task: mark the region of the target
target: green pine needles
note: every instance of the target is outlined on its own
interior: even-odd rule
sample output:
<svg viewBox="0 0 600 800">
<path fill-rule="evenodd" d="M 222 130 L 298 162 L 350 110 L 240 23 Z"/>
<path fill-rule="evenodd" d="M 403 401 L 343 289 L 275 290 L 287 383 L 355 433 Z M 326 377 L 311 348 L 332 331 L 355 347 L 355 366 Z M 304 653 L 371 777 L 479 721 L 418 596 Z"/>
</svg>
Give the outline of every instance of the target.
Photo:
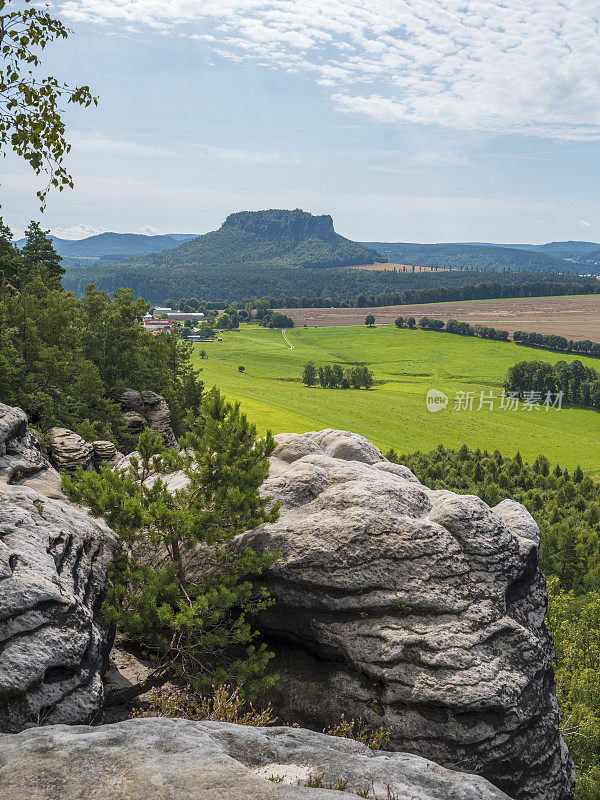
<svg viewBox="0 0 600 800">
<path fill-rule="evenodd" d="M 257 633 L 248 620 L 274 602 L 265 590 L 256 589 L 254 580 L 277 559 L 278 554 L 259 555 L 252 548 L 229 546 L 236 534 L 277 518 L 280 509 L 258 493 L 269 471 L 268 457 L 275 446 L 271 434 L 257 440 L 255 425 L 250 424 L 237 405 L 226 403 L 216 388 L 206 394 L 199 414 L 180 443 L 181 452 L 165 449 L 161 437 L 145 429 L 139 438 L 137 452 L 130 456 L 130 468 L 113 471 L 104 465 L 100 473 L 78 472 L 74 479 L 63 477 L 63 486 L 70 499 L 88 505 L 93 516 L 102 517 L 119 537 L 121 545 L 111 568 L 111 586 L 104 604 L 105 618 L 138 644 L 150 658 L 191 682 L 197 692 L 224 683 L 242 687 L 244 696 L 250 700 L 274 683 L 276 677 L 264 675 L 272 655 L 263 644 L 256 644 Z"/>
</svg>

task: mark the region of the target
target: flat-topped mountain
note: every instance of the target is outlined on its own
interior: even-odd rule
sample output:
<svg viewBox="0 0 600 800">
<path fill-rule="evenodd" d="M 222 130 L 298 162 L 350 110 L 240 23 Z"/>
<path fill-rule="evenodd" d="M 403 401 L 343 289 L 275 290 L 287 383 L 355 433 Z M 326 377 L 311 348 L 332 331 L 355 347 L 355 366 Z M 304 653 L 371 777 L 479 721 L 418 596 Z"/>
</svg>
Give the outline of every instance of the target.
<svg viewBox="0 0 600 800">
<path fill-rule="evenodd" d="M 335 233 L 331 215 L 316 216 L 301 210 L 270 209 L 262 211 L 245 211 L 229 215 L 219 229 L 159 253 L 120 261 L 86 265 L 67 265 L 66 288 L 81 291 L 86 283 L 93 282 L 108 291 L 126 285 L 151 300 L 160 300 L 170 296 L 195 295 L 210 298 L 228 296 L 236 288 L 244 295 L 276 290 L 285 281 L 290 289 L 295 279 L 287 273 L 305 269 L 327 270 L 387 261 L 386 257 L 374 250 Z M 252 288 L 257 285 L 264 287 L 258 292 Z"/>
<path fill-rule="evenodd" d="M 151 260 L 154 265 L 165 269 L 186 267 L 200 271 L 214 266 L 220 269 L 237 265 L 269 267 L 310 268 L 342 267 L 388 261 L 385 257 L 374 250 L 344 237 L 334 231 L 332 216 L 326 215 L 316 216 L 299 209 L 293 210 L 270 209 L 263 211 L 246 211 L 230 214 L 220 228 L 181 245 L 173 250 L 155 255 Z"/>
</svg>

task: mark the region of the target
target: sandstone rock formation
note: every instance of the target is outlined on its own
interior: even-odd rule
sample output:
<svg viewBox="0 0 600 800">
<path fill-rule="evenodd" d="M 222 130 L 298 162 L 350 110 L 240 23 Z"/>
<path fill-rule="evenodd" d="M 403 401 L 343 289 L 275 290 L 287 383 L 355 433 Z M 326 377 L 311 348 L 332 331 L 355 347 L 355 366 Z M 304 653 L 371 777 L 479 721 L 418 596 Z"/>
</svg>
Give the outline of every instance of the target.
<svg viewBox="0 0 600 800">
<path fill-rule="evenodd" d="M 169 407 L 163 397 L 151 391 L 138 391 L 130 389 L 114 391 L 113 396 L 120 404 L 130 433 L 137 436 L 147 427 L 151 430 L 161 434 L 167 447 L 175 447 L 177 443 L 175 436 L 171 427 Z"/>
<path fill-rule="evenodd" d="M 93 465 L 98 470 L 102 462 L 107 462 L 110 466 L 114 466 L 123 456 L 112 442 L 104 440 L 100 440 L 92 442 L 93 452 Z"/>
<path fill-rule="evenodd" d="M 97 728 L 57 726 L 29 730 L 14 736 L 0 736 L 0 800 L 74 800 L 94 796 L 120 800 L 258 800 L 324 800 L 335 797 L 352 799 L 370 789 L 371 800 L 509 800 L 506 795 L 482 778 L 450 771 L 416 756 L 399 753 L 375 753 L 357 742 L 294 728 L 252 728 L 232 724 L 155 718 L 133 720 Z M 320 778 L 325 786 L 334 786 L 341 780 L 347 782 L 345 792 L 305 787 L 310 777 Z"/>
<path fill-rule="evenodd" d="M 283 554 L 265 576 L 265 583 L 277 602 L 261 619 L 261 627 L 277 655 L 275 668 L 281 677 L 274 690 L 276 707 L 284 719 L 322 728 L 344 714 L 364 717 L 372 725 L 392 727 L 392 749 L 415 753 L 450 768 L 482 775 L 515 799 L 527 800 L 567 800 L 573 793 L 573 765 L 560 735 L 552 669 L 553 647 L 543 622 L 546 602 L 545 582 L 537 566 L 539 530 L 525 508 L 508 500 L 491 509 L 477 497 L 431 490 L 420 484 L 407 468 L 390 463 L 364 437 L 328 429 L 317 433 L 278 435 L 270 476 L 262 490 L 281 503 L 281 519 L 240 536 L 237 543 Z"/>
<path fill-rule="evenodd" d="M 26 477 L 35 475 L 49 467 L 36 439 L 29 430 L 27 424 L 27 416 L 21 409 L 8 406 L 0 402 L 0 476 L 3 481 L 9 483 L 15 483 Z"/>
<path fill-rule="evenodd" d="M 50 443 L 49 452 L 49 458 L 53 466 L 59 471 L 74 474 L 77 468 L 88 470 L 93 469 L 93 463 L 94 449 L 93 445 L 87 442 L 79 435 L 68 429 L 60 427 L 54 427 L 49 430 Z"/>
<path fill-rule="evenodd" d="M 60 491 L 57 474 L 44 458 L 34 438 L 27 431 L 25 413 L 0 404 L 0 585 L 0 731 L 13 731 L 44 722 L 86 722 L 97 716 L 102 709 L 103 689 L 101 677 L 107 658 L 110 638 L 101 621 L 100 605 L 105 589 L 107 568 L 115 542 L 112 533 L 103 523 L 91 519 L 84 511 L 67 502 Z"/>
</svg>

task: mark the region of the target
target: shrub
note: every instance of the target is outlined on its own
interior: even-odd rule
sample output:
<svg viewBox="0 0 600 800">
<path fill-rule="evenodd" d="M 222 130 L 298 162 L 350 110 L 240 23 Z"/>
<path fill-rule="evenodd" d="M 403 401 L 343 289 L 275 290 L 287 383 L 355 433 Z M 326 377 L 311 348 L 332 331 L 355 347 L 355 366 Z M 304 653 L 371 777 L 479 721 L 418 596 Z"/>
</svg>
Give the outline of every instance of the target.
<svg viewBox="0 0 600 800">
<path fill-rule="evenodd" d="M 337 725 L 325 729 L 322 731 L 328 735 L 344 738 L 349 738 L 363 743 L 373 750 L 379 750 L 385 747 L 389 742 L 391 735 L 391 728 L 375 728 L 365 723 L 362 717 L 354 718 L 348 721 L 343 713 Z"/>
<path fill-rule="evenodd" d="M 213 687 L 213 696 L 194 696 L 189 685 L 183 689 L 164 687 L 152 687 L 149 709 L 133 709 L 130 718 L 158 717 L 181 718 L 191 720 L 206 720 L 227 722 L 250 726 L 264 726 L 273 725 L 278 719 L 273 715 L 270 702 L 262 711 L 254 708 L 252 702 L 247 703 L 240 695 L 241 687 L 233 688 L 229 684 Z"/>
</svg>

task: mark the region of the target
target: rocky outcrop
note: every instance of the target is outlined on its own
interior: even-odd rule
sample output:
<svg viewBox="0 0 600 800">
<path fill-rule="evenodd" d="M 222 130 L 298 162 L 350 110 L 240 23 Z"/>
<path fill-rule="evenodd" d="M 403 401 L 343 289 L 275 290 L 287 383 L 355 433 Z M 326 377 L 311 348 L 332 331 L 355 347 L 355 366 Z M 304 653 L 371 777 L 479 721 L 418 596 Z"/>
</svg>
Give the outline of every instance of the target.
<svg viewBox="0 0 600 800">
<path fill-rule="evenodd" d="M 79 468 L 86 470 L 93 470 L 94 447 L 80 436 L 69 429 L 58 427 L 54 427 L 49 430 L 50 445 L 49 450 L 49 458 L 52 464 L 58 471 L 73 474 Z"/>
<path fill-rule="evenodd" d="M 138 391 L 130 389 L 113 391 L 113 397 L 120 403 L 127 426 L 131 434 L 137 436 L 147 427 L 151 430 L 161 434 L 167 447 L 175 447 L 177 443 L 170 422 L 170 413 L 168 405 L 162 396 L 150 391 Z"/>
<path fill-rule="evenodd" d="M 92 442 L 93 452 L 93 465 L 98 470 L 103 462 L 107 463 L 112 467 L 123 457 L 122 453 L 118 451 L 116 447 L 112 442 L 104 440 L 100 440 Z"/>
<path fill-rule="evenodd" d="M 262 490 L 281 504 L 281 519 L 238 537 L 237 545 L 251 544 L 260 551 L 280 551 L 281 557 L 265 575 L 265 583 L 277 602 L 262 618 L 261 627 L 277 655 L 275 669 L 281 677 L 274 689 L 276 707 L 284 719 L 321 728 L 345 714 L 364 717 L 371 725 L 392 727 L 392 749 L 415 753 L 450 768 L 482 775 L 515 799 L 530 800 L 567 800 L 573 793 L 573 766 L 560 734 L 552 670 L 553 647 L 543 621 L 546 604 L 545 582 L 537 566 L 539 530 L 525 508 L 508 500 L 491 509 L 477 497 L 427 489 L 408 469 L 388 462 L 368 440 L 350 433 L 329 430 L 316 433 L 278 435 L 270 476 Z"/>
<path fill-rule="evenodd" d="M 37 441 L 27 427 L 27 416 L 23 410 L 0 403 L 0 480 L 7 483 L 17 483 L 24 478 L 36 475 L 47 469 L 49 465 L 45 458 Z"/>
<path fill-rule="evenodd" d="M 230 724 L 155 718 L 131 720 L 98 728 L 57 726 L 33 729 L 14 736 L 0 736 L 0 800 L 74 800 L 95 795 L 117 800 L 271 800 L 324 800 L 335 797 L 353 799 L 369 790 L 371 800 L 507 800 L 507 796 L 482 778 L 450 771 L 416 756 L 399 753 L 375 753 L 356 741 L 331 737 L 311 731 L 291 728 L 253 728 Z M 310 778 L 324 786 L 345 786 L 344 792 L 306 786 Z"/>
<path fill-rule="evenodd" d="M 91 519 L 84 510 L 68 503 L 60 491 L 57 474 L 44 458 L 35 439 L 27 432 L 25 414 L 18 409 L 0 405 L 0 546 L 0 730 L 9 732 L 33 725 L 56 722 L 81 723 L 97 718 L 102 709 L 103 691 L 101 676 L 107 660 L 110 636 L 102 624 L 100 605 L 106 586 L 106 571 L 115 543 L 113 535 L 103 523 Z"/>
</svg>

